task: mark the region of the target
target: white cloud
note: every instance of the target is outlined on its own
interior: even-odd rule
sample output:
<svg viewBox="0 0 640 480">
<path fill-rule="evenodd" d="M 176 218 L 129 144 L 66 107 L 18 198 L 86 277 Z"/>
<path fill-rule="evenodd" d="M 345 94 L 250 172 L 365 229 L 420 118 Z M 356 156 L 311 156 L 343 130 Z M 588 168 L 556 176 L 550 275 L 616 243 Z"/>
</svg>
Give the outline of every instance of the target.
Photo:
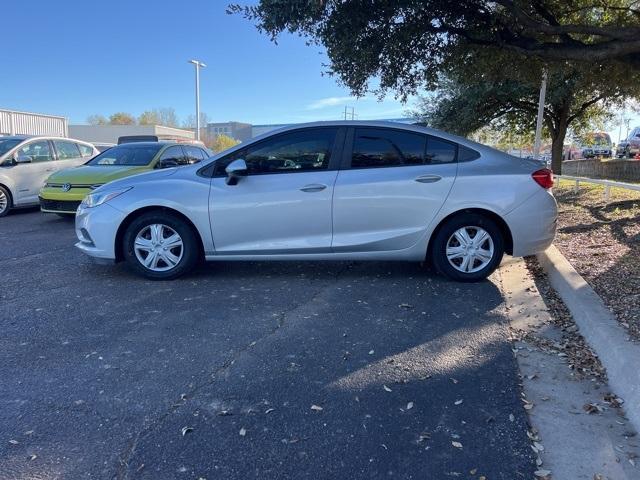
<svg viewBox="0 0 640 480">
<path fill-rule="evenodd" d="M 307 110 L 317 110 L 329 107 L 331 107 L 343 104 L 347 102 L 352 102 L 357 100 L 357 98 L 352 96 L 344 96 L 340 97 L 328 97 L 317 100 L 306 106 Z"/>
</svg>

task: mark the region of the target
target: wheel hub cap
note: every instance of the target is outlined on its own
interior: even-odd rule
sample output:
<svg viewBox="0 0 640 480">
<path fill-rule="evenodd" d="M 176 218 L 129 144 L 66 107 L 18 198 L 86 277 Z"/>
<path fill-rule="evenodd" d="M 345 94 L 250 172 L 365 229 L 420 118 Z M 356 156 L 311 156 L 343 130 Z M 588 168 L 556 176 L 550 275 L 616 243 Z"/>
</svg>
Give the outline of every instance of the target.
<svg viewBox="0 0 640 480">
<path fill-rule="evenodd" d="M 487 231 L 480 227 L 474 226 L 467 226 L 456 230 L 451 236 L 447 242 L 446 249 L 446 255 L 449 262 L 456 270 L 465 273 L 473 273 L 481 270 L 489 264 L 494 256 L 494 243 L 492 238 Z"/>
<path fill-rule="evenodd" d="M 183 241 L 179 234 L 169 226 L 162 224 L 154 224 L 144 227 L 137 235 L 134 242 L 134 251 L 137 259 L 144 267 L 152 271 L 161 272 L 167 271 L 175 268 L 182 258 L 184 251 Z"/>
</svg>

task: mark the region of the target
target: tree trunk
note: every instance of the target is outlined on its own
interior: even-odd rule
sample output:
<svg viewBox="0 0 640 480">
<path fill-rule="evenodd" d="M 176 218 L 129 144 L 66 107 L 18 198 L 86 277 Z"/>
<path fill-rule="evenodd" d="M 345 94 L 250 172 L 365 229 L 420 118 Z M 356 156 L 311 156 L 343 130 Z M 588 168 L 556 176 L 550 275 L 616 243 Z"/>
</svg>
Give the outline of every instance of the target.
<svg viewBox="0 0 640 480">
<path fill-rule="evenodd" d="M 560 111 L 558 121 L 555 127 L 552 131 L 552 146 L 551 150 L 552 156 L 551 167 L 554 174 L 559 175 L 562 173 L 562 167 L 564 139 L 565 139 L 568 127 L 569 115 L 569 104 L 567 103 Z"/>
</svg>

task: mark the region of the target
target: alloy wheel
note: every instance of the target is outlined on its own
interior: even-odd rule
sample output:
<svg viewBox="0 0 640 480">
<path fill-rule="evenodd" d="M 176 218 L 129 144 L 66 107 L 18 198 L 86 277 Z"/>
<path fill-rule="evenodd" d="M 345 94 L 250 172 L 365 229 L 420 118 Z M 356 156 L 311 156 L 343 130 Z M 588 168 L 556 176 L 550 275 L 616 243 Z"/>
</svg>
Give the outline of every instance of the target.
<svg viewBox="0 0 640 480">
<path fill-rule="evenodd" d="M 448 240 L 446 246 L 446 256 L 450 264 L 457 270 L 464 273 L 473 273 L 481 270 L 487 266 L 493 258 L 494 254 L 494 243 L 492 237 L 487 231 L 480 227 L 474 226 L 465 226 L 455 231 Z"/>
<path fill-rule="evenodd" d="M 176 267 L 182 258 L 184 253 L 184 248 L 183 241 L 179 234 L 172 228 L 163 224 L 151 224 L 142 228 L 137 235 L 134 242 L 134 250 L 137 260 L 146 268 L 155 272 L 165 272 Z"/>
<path fill-rule="evenodd" d="M 0 214 L 4 213 L 5 211 L 8 207 L 8 199 L 6 194 L 0 188 Z"/>
</svg>

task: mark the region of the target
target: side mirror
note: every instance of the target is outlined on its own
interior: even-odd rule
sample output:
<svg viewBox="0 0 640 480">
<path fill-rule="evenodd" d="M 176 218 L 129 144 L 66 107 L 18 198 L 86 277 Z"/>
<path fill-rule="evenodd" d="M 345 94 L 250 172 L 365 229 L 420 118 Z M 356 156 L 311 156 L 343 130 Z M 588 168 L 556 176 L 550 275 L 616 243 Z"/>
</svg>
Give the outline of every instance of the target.
<svg viewBox="0 0 640 480">
<path fill-rule="evenodd" d="M 15 163 L 18 164 L 31 163 L 34 159 L 30 156 L 21 154 L 17 154 L 14 158 Z"/>
<path fill-rule="evenodd" d="M 158 164 L 158 168 L 162 169 L 166 168 L 170 168 L 179 166 L 179 165 L 178 161 L 174 158 L 166 158 L 161 160 Z"/>
<path fill-rule="evenodd" d="M 247 166 L 245 160 L 241 159 L 237 159 L 232 162 L 226 167 L 225 171 L 227 175 L 226 181 L 227 185 L 236 185 L 241 177 L 247 176 L 248 172 Z"/>
</svg>

